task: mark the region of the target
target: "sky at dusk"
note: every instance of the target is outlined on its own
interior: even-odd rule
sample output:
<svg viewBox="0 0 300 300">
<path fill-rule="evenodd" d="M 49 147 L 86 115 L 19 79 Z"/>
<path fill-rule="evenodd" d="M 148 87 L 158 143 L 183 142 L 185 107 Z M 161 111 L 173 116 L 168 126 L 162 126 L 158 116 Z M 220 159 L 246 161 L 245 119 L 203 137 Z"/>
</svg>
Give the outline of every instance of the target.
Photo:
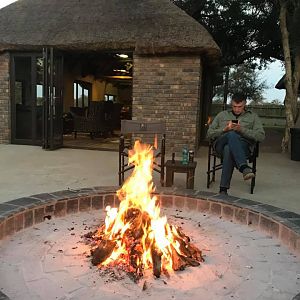
<svg viewBox="0 0 300 300">
<path fill-rule="evenodd" d="M 269 89 L 266 89 L 264 93 L 264 97 L 269 101 L 276 99 L 281 100 L 279 101 L 283 102 L 285 94 L 285 90 L 279 90 L 275 89 L 275 85 L 284 74 L 284 69 L 282 68 L 282 64 L 278 61 L 275 62 L 270 64 L 268 68 L 265 70 L 260 72 L 260 77 L 262 81 L 266 80 L 267 85 L 269 86 Z M 1 8 L 16 1 L 17 0 L 0 0 L 0 8 Z"/>
</svg>

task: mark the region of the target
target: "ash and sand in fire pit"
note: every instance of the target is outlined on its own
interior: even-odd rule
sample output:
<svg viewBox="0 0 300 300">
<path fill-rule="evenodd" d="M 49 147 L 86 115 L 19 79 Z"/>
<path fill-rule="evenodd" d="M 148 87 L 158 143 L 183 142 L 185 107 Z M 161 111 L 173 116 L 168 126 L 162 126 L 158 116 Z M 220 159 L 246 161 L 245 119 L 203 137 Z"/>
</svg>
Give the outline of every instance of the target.
<svg viewBox="0 0 300 300">
<path fill-rule="evenodd" d="M 263 300 L 283 300 L 290 299 L 300 292 L 300 265 L 299 258 L 292 256 L 285 247 L 278 245 L 278 242 L 251 228 L 232 223 L 214 216 L 204 215 L 196 211 L 182 211 L 171 209 L 161 209 L 168 217 L 168 221 L 177 226 L 181 226 L 190 237 L 191 241 L 203 251 L 205 262 L 198 267 L 188 268 L 181 272 L 170 272 L 170 279 L 163 274 L 159 279 L 154 277 L 151 270 L 146 271 L 143 279 L 137 284 L 130 279 L 125 272 L 114 269 L 101 270 L 91 265 L 90 247 L 84 243 L 82 236 L 88 232 L 95 230 L 105 219 L 105 211 L 92 211 L 53 219 L 24 230 L 12 236 L 10 240 L 0 241 L 0 266 L 1 290 L 12 299 L 17 300 L 87 299 L 91 300 L 102 299 L 116 300 L 131 299 L 176 299 L 180 300 L 199 299 L 207 299 L 222 300 L 226 299 Z M 144 281 L 148 289 L 143 291 Z"/>
<path fill-rule="evenodd" d="M 204 261 L 201 251 L 194 245 L 190 242 L 190 238 L 184 234 L 181 229 L 168 224 L 166 216 L 160 217 L 160 205 L 155 196 L 151 196 L 154 191 L 152 179 L 153 164 L 154 160 L 152 146 L 135 141 L 134 148 L 129 153 L 128 164 L 134 164 L 134 168 L 131 175 L 117 193 L 120 204 L 118 209 L 109 207 L 106 208 L 107 214 L 104 225 L 93 234 L 86 235 L 92 247 L 92 264 L 101 267 L 105 266 L 110 267 L 122 267 L 136 282 L 143 277 L 145 269 L 151 268 L 155 276 L 159 278 L 162 272 L 168 277 L 170 270 L 183 270 L 187 266 L 199 266 Z"/>
</svg>

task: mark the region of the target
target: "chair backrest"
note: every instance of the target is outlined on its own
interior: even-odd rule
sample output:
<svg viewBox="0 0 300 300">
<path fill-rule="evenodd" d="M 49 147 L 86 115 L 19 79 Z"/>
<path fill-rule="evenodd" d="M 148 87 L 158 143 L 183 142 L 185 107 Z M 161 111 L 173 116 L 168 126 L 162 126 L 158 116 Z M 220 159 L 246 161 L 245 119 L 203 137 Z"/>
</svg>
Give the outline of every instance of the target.
<svg viewBox="0 0 300 300">
<path fill-rule="evenodd" d="M 126 167 L 129 164 L 125 161 L 125 157 L 128 158 L 128 153 L 127 151 L 132 145 L 133 140 L 126 142 L 125 141 L 124 135 L 131 135 L 131 139 L 141 139 L 145 143 L 152 144 L 154 141 L 154 137 L 156 134 L 161 135 L 161 139 L 157 138 L 157 150 L 154 155 L 156 159 L 160 157 L 160 162 L 154 162 L 154 171 L 160 173 L 160 181 L 162 186 L 164 186 L 164 174 L 165 152 L 165 136 L 166 126 L 164 121 L 156 121 L 134 120 L 121 120 L 121 134 L 119 148 L 119 186 L 124 180 L 124 173 L 132 168 L 132 166 Z"/>
<path fill-rule="evenodd" d="M 124 134 L 130 134 L 128 133 L 137 134 L 165 134 L 166 128 L 165 122 L 163 121 L 154 121 L 134 120 L 121 120 L 121 133 Z"/>
<path fill-rule="evenodd" d="M 86 109 L 88 108 L 84 107 L 70 107 L 70 114 L 74 117 L 80 116 L 81 117 L 85 116 L 86 112 Z"/>
<path fill-rule="evenodd" d="M 163 121 L 157 121 L 135 120 L 121 120 L 121 134 L 126 137 L 129 138 L 129 137 L 133 140 L 139 139 L 145 143 L 152 144 L 154 143 L 155 137 L 157 137 L 158 148 L 162 147 L 161 146 L 161 141 L 165 134 L 166 128 L 165 122 Z"/>
<path fill-rule="evenodd" d="M 87 116 L 90 118 L 100 118 L 104 116 L 103 102 L 99 101 L 91 101 L 89 105 L 88 112 Z"/>
</svg>

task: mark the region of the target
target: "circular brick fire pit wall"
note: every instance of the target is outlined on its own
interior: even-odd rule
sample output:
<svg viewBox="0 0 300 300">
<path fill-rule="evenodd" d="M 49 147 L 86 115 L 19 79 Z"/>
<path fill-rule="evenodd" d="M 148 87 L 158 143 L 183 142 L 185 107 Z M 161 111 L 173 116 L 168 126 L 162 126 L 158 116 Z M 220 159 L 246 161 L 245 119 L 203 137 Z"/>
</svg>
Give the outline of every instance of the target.
<svg viewBox="0 0 300 300">
<path fill-rule="evenodd" d="M 210 215 L 231 222 L 241 224 L 247 226 L 255 231 L 261 231 L 268 236 L 280 241 L 281 244 L 287 246 L 291 252 L 295 255 L 296 260 L 300 253 L 300 217 L 298 214 L 268 205 L 245 199 L 198 191 L 190 190 L 181 190 L 174 188 L 164 188 L 156 190 L 157 195 L 160 200 L 162 208 L 171 210 L 193 212 Z M 94 210 L 101 210 L 108 205 L 117 206 L 119 201 L 115 194 L 117 187 L 94 187 L 75 191 L 71 190 L 40 194 L 13 200 L 0 205 L 0 247 L 8 242 L 11 236 L 23 229 L 35 226 L 54 217 L 65 217 L 70 214 L 81 212 L 88 212 Z M 0 292 L 0 299 L 9 299 L 6 295 Z M 300 278 L 296 278 L 298 285 Z M 295 291 L 296 295 L 300 291 Z M 298 299 L 299 295 L 294 298 Z"/>
</svg>

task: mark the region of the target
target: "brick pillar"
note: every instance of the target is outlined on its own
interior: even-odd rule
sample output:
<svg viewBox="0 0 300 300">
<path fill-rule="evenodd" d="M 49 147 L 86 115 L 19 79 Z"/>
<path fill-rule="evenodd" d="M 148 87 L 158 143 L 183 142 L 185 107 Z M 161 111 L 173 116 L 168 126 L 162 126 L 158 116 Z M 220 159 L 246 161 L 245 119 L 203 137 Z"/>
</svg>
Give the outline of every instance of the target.
<svg viewBox="0 0 300 300">
<path fill-rule="evenodd" d="M 10 143 L 11 128 L 10 127 L 10 98 L 9 75 L 9 54 L 7 53 L 0 53 L 0 144 L 9 143 Z"/>
<path fill-rule="evenodd" d="M 200 95 L 202 71 L 201 58 L 198 56 L 164 56 L 158 57 L 140 56 L 134 55 L 133 98 L 133 119 L 137 120 L 141 119 L 150 120 L 166 120 L 166 149 L 168 153 L 174 152 L 181 153 L 183 145 L 187 145 L 190 149 L 196 150 L 198 142 L 200 126 L 199 121 Z"/>
</svg>

